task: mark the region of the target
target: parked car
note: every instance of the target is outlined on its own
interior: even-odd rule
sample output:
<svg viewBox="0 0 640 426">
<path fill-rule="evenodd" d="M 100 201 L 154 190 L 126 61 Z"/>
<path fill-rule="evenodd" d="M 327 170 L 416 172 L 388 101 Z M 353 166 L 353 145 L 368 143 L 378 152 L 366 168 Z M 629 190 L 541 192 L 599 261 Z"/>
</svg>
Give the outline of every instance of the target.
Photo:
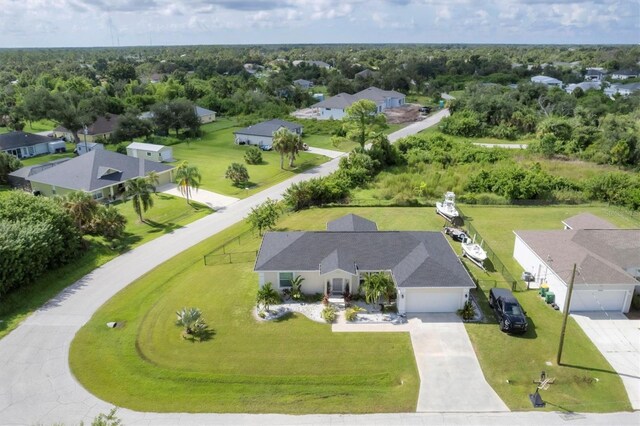
<svg viewBox="0 0 640 426">
<path fill-rule="evenodd" d="M 259 148 L 264 151 L 271 151 L 272 149 L 272 145 L 260 145 Z"/>
<path fill-rule="evenodd" d="M 452 227 L 445 227 L 444 232 L 448 235 L 455 241 L 462 242 L 469 238 L 468 237 L 466 233 L 461 229 L 456 228 Z"/>
<path fill-rule="evenodd" d="M 528 325 L 525 312 L 510 290 L 498 288 L 491 288 L 489 294 L 489 304 L 495 313 L 499 321 L 500 325 L 501 331 L 509 333 L 523 333 L 527 331 Z"/>
</svg>

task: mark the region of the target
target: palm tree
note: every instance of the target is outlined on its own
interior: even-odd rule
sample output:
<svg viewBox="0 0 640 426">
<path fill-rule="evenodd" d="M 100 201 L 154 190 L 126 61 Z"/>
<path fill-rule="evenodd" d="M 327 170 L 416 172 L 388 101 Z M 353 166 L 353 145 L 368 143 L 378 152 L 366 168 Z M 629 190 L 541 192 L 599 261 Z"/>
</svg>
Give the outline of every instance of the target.
<svg viewBox="0 0 640 426">
<path fill-rule="evenodd" d="M 184 328 L 185 334 L 190 335 L 197 336 L 201 334 L 206 330 L 207 326 L 203 318 L 200 309 L 194 307 L 188 308 L 185 307 L 180 310 L 176 312 L 177 317 L 176 324 Z"/>
<path fill-rule="evenodd" d="M 268 311 L 270 306 L 270 305 L 278 303 L 280 300 L 279 296 L 276 290 L 272 288 L 272 284 L 273 283 L 269 282 L 265 284 L 258 290 L 256 298 L 256 302 L 258 306 L 262 305 L 264 310 Z"/>
<path fill-rule="evenodd" d="M 149 171 L 151 172 L 147 173 L 146 177 L 148 181 L 153 187 L 153 192 L 156 193 L 156 189 L 160 182 L 160 178 L 158 172 L 154 171 Z"/>
<path fill-rule="evenodd" d="M 146 212 L 149 208 L 153 207 L 153 201 L 151 194 L 153 191 L 153 187 L 146 178 L 140 177 L 126 181 L 125 186 L 125 199 L 131 197 L 133 204 L 134 211 L 138 214 L 141 222 L 143 222 L 142 211 Z"/>
<path fill-rule="evenodd" d="M 97 200 L 93 199 L 92 195 L 83 191 L 75 191 L 68 194 L 62 198 L 62 204 L 72 217 L 77 228 L 84 233 L 88 231 L 94 218 L 94 216 L 98 210 L 98 205 Z"/>
<path fill-rule="evenodd" d="M 389 275 L 385 273 L 367 273 L 361 287 L 365 294 L 365 301 L 369 304 L 375 304 L 384 296 L 389 301 L 395 290 L 393 281 Z"/>
<path fill-rule="evenodd" d="M 94 221 L 94 228 L 103 236 L 110 239 L 119 238 L 125 230 L 127 220 L 124 215 L 121 214 L 119 210 L 112 206 L 100 206 L 96 213 Z"/>
<path fill-rule="evenodd" d="M 188 204 L 191 193 L 191 189 L 195 188 L 197 192 L 200 185 L 201 179 L 201 174 L 196 166 L 189 166 L 187 161 L 183 161 L 177 169 L 176 174 L 176 182 L 180 191 L 185 197 Z"/>
<path fill-rule="evenodd" d="M 282 127 L 273 133 L 273 141 L 272 145 L 274 150 L 280 154 L 280 166 L 283 170 L 284 159 L 287 154 L 290 160 L 290 167 L 293 167 L 293 162 L 297 154 L 302 148 L 302 142 L 299 135 L 290 131 L 288 128 Z"/>
</svg>

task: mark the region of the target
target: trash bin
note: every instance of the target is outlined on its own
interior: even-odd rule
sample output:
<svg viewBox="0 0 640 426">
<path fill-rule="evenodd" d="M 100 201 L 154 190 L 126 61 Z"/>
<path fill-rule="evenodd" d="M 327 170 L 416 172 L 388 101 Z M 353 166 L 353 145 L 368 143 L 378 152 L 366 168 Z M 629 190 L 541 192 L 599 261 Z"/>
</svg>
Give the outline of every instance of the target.
<svg viewBox="0 0 640 426">
<path fill-rule="evenodd" d="M 544 298 L 546 295 L 549 289 L 546 287 L 540 287 L 539 292 L 540 296 Z"/>
<path fill-rule="evenodd" d="M 546 303 L 549 304 L 554 303 L 555 301 L 555 294 L 552 292 L 547 292 L 545 298 Z"/>
</svg>

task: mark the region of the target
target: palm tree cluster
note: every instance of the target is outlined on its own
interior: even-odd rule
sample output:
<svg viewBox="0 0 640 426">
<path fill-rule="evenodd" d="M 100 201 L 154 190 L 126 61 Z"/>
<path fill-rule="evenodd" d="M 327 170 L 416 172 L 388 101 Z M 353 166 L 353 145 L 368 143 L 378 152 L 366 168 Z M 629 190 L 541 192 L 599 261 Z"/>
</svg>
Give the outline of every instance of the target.
<svg viewBox="0 0 640 426">
<path fill-rule="evenodd" d="M 280 302 L 280 298 L 276 290 L 272 288 L 272 283 L 268 282 L 261 287 L 258 291 L 256 297 L 256 302 L 258 307 L 262 306 L 263 310 L 268 311 L 271 305 L 275 304 Z"/>
<path fill-rule="evenodd" d="M 284 167 L 284 159 L 287 155 L 289 159 L 289 166 L 291 169 L 294 165 L 294 161 L 299 152 L 303 149 L 303 144 L 300 135 L 295 133 L 284 127 L 282 127 L 273 133 L 273 149 L 280 154 L 280 166 L 282 170 Z"/>
<path fill-rule="evenodd" d="M 124 231 L 126 224 L 126 219 L 115 207 L 102 205 L 93 198 L 91 194 L 81 191 L 74 191 L 59 199 L 60 203 L 68 212 L 79 231 L 83 234 L 101 235 L 107 238 L 112 239 L 120 237 Z"/>
<path fill-rule="evenodd" d="M 176 312 L 177 317 L 176 324 L 184 328 L 184 334 L 189 336 L 200 337 L 204 336 L 207 332 L 208 326 L 202 317 L 202 313 L 200 309 L 193 307 L 189 308 L 185 307 Z"/>
<path fill-rule="evenodd" d="M 369 273 L 365 275 L 364 282 L 360 285 L 365 294 L 365 301 L 369 304 L 377 304 L 383 296 L 389 303 L 395 294 L 395 285 L 390 275 L 382 272 L 375 273 Z"/>
</svg>

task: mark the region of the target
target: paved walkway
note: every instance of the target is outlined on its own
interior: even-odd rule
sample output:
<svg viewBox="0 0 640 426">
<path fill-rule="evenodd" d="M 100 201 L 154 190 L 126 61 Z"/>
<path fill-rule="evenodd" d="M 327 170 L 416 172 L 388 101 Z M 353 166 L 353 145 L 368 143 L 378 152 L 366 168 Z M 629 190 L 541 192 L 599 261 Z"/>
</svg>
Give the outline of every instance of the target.
<svg viewBox="0 0 640 426">
<path fill-rule="evenodd" d="M 202 204 L 206 205 L 215 210 L 219 210 L 228 206 L 238 201 L 238 198 L 227 196 L 202 189 L 196 191 L 192 189 L 190 199 Z M 164 193 L 183 198 L 185 198 L 183 194 L 180 191 L 175 183 L 171 183 L 162 186 L 157 189 L 158 192 Z"/>
<path fill-rule="evenodd" d="M 310 146 L 308 151 L 306 152 L 309 152 L 313 154 L 322 155 L 331 158 L 331 159 L 347 155 L 347 154 L 348 153 L 339 151 L 320 148 L 315 148 L 317 147 Z"/>
<path fill-rule="evenodd" d="M 640 410 L 640 320 L 629 320 L 623 313 L 609 312 L 589 312 L 587 313 L 572 314 L 572 316 L 614 369 L 620 376 L 626 389 L 633 410 Z"/>
</svg>

